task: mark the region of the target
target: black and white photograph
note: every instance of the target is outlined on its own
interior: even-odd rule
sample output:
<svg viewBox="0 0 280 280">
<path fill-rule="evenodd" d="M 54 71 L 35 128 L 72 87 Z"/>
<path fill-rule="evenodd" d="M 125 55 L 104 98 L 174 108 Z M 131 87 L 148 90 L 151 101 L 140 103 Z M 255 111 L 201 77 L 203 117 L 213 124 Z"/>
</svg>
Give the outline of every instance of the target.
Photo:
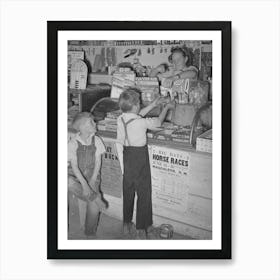
<svg viewBox="0 0 280 280">
<path fill-rule="evenodd" d="M 217 30 L 200 32 L 191 30 L 191 23 L 183 22 L 173 25 L 179 31 L 154 31 L 152 27 L 162 29 L 168 24 L 160 23 L 119 23 L 114 25 L 130 26 L 129 30 L 99 31 L 93 29 L 113 27 L 114 23 L 91 23 L 93 31 L 58 31 L 58 71 L 57 75 L 58 91 L 58 143 L 58 212 L 58 246 L 62 249 L 100 249 L 113 250 L 132 249 L 155 250 L 196 249 L 197 253 L 204 249 L 222 251 L 227 247 L 227 253 L 216 258 L 229 257 L 230 244 L 222 244 L 222 235 L 230 236 L 230 203 L 226 204 L 222 214 L 222 187 L 224 187 L 224 199 L 230 198 L 230 179 L 222 186 L 221 177 L 221 118 L 222 106 L 227 113 L 223 120 L 230 119 L 230 110 L 220 100 L 230 100 L 230 62 L 222 69 L 221 64 L 230 61 L 230 22 L 212 24 Z M 230 152 L 230 143 L 224 137 L 230 137 L 230 123 L 223 135 L 224 153 Z M 228 32 L 228 41 L 224 40 L 224 54 L 228 58 L 222 58 L 222 28 Z M 227 88 L 222 89 L 222 70 L 228 78 Z M 227 217 L 227 224 L 222 225 L 221 214 Z M 56 22 L 49 22 L 49 28 L 55 27 Z M 150 31 L 141 31 L 142 25 Z M 49 56 L 50 65 L 54 56 Z M 49 47 L 53 44 L 49 36 Z M 230 156 L 226 165 L 230 167 Z"/>
<path fill-rule="evenodd" d="M 161 280 L 279 280 L 280 192 L 280 79 L 280 0 L 225 0 L 123 1 L 113 0 L 69 1 L 22 1 L 1 0 L 0 5 L 0 247 L 0 279 L 29 280 L 63 279 L 72 280 L 142 280 L 146 279 Z"/>
<path fill-rule="evenodd" d="M 212 71 L 212 41 L 179 41 L 174 40 L 150 41 L 96 41 L 68 41 L 69 73 L 70 78 L 68 95 L 69 101 L 68 115 L 69 127 L 68 156 L 69 162 L 68 184 L 69 192 L 69 218 L 68 239 L 84 239 L 89 238 L 108 239 L 212 239 L 212 98 L 211 93 Z"/>
</svg>

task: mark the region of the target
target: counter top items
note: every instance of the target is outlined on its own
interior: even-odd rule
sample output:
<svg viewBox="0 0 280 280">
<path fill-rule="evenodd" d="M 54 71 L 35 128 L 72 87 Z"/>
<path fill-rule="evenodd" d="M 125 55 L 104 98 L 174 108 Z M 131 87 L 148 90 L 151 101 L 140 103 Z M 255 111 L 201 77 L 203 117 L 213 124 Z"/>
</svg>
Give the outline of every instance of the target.
<svg viewBox="0 0 280 280">
<path fill-rule="evenodd" d="M 135 80 L 135 86 L 141 90 L 142 94 L 141 98 L 142 98 L 143 105 L 146 106 L 151 102 L 157 97 L 160 95 L 159 88 L 159 83 L 157 78 L 145 77 L 136 77 Z"/>
<path fill-rule="evenodd" d="M 189 126 L 187 127 L 183 127 L 174 131 L 171 136 L 172 137 L 172 141 L 181 142 L 185 142 L 189 143 L 190 141 L 190 137 L 191 127 Z"/>
<path fill-rule="evenodd" d="M 197 127 L 193 128 L 192 126 L 201 126 L 201 123 L 193 122 L 194 118 L 197 113 L 193 105 L 189 104 L 176 104 L 176 108 L 174 114 L 170 122 L 165 121 L 157 130 L 153 131 L 148 131 L 147 136 L 150 139 L 173 142 L 181 143 L 185 145 L 195 145 L 195 141 L 192 138 L 196 137 L 205 132 L 205 129 Z M 97 122 L 97 127 L 98 131 L 112 133 L 116 134 L 117 128 L 117 119 L 121 112 L 118 105 L 117 99 L 113 99 L 108 97 L 99 100 L 92 108 L 90 111 L 93 113 L 94 117 Z M 147 78 L 137 78 L 138 81 L 145 81 Z"/>
<path fill-rule="evenodd" d="M 205 152 L 212 153 L 212 129 L 210 129 L 199 136 L 196 140 L 196 150 L 199 151 Z"/>
<path fill-rule="evenodd" d="M 188 144 L 190 143 L 190 139 L 191 127 L 183 127 L 175 125 L 174 126 L 171 122 L 169 128 L 164 127 L 160 127 L 158 131 L 148 131 L 147 135 L 148 137 L 153 139 L 170 141 L 186 143 Z"/>
<path fill-rule="evenodd" d="M 197 109 L 199 108 L 208 102 L 209 88 L 209 83 L 208 81 L 204 81 L 187 79 L 179 79 L 175 81 L 174 82 L 169 94 L 173 96 L 172 97 L 177 99 L 177 103 L 182 104 L 193 104 L 196 108 Z"/>
<path fill-rule="evenodd" d="M 117 132 L 117 121 L 115 120 L 109 120 L 105 118 L 104 120 L 98 121 L 97 126 L 97 130 L 100 131 Z"/>
<path fill-rule="evenodd" d="M 95 120 L 98 121 L 104 120 L 108 115 L 107 116 L 108 112 L 110 117 L 113 112 L 111 111 L 115 111 L 119 110 L 119 106 L 117 100 L 112 99 L 110 97 L 106 97 L 99 99 L 92 107 L 90 110 L 90 111 L 93 115 Z"/>
<path fill-rule="evenodd" d="M 117 71 L 115 71 L 113 75 L 112 81 L 111 98 L 119 98 L 120 95 L 126 87 L 134 86 L 135 84 L 135 72 L 130 70 L 129 70 L 125 72 Z"/>
<path fill-rule="evenodd" d="M 97 129 L 100 131 L 107 131 L 116 132 L 117 130 L 117 120 L 118 116 L 120 116 L 122 112 L 120 111 L 122 110 L 114 110 L 116 111 L 108 112 L 106 115 L 105 119 L 103 120 L 98 121 L 97 125 Z"/>
<path fill-rule="evenodd" d="M 89 73 L 88 76 L 88 83 L 89 85 L 96 84 L 98 84 L 97 85 L 101 83 L 102 84 L 108 84 L 110 86 L 110 90 L 111 89 L 112 77 L 110 74 L 106 74 L 99 72 L 101 73 Z M 112 67 L 108 67 L 108 71 L 112 71 Z"/>
</svg>

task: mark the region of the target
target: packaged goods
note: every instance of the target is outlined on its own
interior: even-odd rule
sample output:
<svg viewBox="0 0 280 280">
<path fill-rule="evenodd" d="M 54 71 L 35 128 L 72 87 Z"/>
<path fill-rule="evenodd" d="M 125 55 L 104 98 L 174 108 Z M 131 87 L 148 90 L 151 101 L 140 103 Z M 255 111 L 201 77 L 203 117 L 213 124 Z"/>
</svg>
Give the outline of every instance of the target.
<svg viewBox="0 0 280 280">
<path fill-rule="evenodd" d="M 197 138 L 196 143 L 196 150 L 199 151 L 205 152 L 212 153 L 212 129 L 209 130 L 203 133 Z"/>
<path fill-rule="evenodd" d="M 126 88 L 135 86 L 135 73 L 132 71 L 120 72 L 122 71 L 116 71 L 113 75 L 112 81 L 111 98 L 115 98 L 115 99 L 119 98 L 120 95 L 125 89 Z"/>
<path fill-rule="evenodd" d="M 142 101 L 144 105 L 148 105 L 151 102 L 157 97 L 159 96 L 159 83 L 157 78 L 147 77 L 137 77 L 135 80 L 135 86 L 141 90 L 142 94 Z"/>
</svg>

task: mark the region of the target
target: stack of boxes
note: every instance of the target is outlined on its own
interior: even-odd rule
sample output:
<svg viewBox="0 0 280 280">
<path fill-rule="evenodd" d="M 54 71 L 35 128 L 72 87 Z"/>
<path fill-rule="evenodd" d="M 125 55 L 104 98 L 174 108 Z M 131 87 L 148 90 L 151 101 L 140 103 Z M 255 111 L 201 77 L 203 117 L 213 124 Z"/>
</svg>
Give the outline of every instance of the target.
<svg viewBox="0 0 280 280">
<path fill-rule="evenodd" d="M 191 143 L 190 142 L 190 138 L 191 128 L 190 126 L 186 127 L 182 127 L 171 123 L 165 122 L 162 126 L 158 131 L 148 131 L 147 136 L 150 138 L 160 140 L 164 140 L 177 142 L 181 142 L 187 144 Z"/>
<path fill-rule="evenodd" d="M 212 129 L 209 130 L 203 133 L 197 138 L 196 143 L 196 150 L 199 151 L 205 152 L 212 153 Z"/>
<path fill-rule="evenodd" d="M 106 115 L 105 119 L 98 122 L 97 124 L 97 128 L 99 131 L 103 131 L 116 132 L 117 130 L 117 119 L 121 112 L 122 111 L 118 110 L 116 111 L 108 112 Z"/>
<path fill-rule="evenodd" d="M 111 98 L 113 98 L 118 99 L 120 95 L 124 90 L 126 88 L 135 86 L 135 72 L 134 72 L 128 68 L 120 68 L 119 71 L 114 72 L 112 79 L 112 85 L 111 94 Z"/>
</svg>

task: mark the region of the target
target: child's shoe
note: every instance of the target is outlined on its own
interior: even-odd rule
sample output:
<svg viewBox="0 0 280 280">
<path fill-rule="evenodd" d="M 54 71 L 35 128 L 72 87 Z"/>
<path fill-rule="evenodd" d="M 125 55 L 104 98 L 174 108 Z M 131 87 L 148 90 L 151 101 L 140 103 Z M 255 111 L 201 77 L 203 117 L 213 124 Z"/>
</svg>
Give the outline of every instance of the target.
<svg viewBox="0 0 280 280">
<path fill-rule="evenodd" d="M 137 230 L 136 231 L 136 239 L 139 240 L 143 240 L 147 239 L 146 236 L 146 231 L 143 229 L 139 229 Z"/>
<path fill-rule="evenodd" d="M 96 237 L 96 230 L 92 230 L 86 229 L 84 231 L 85 236 L 86 234 L 87 239 L 95 239 Z"/>
<path fill-rule="evenodd" d="M 135 224 L 132 222 L 128 223 L 124 223 L 123 226 L 123 233 L 126 237 L 127 236 L 133 237 L 135 235 L 136 227 L 135 229 Z"/>
</svg>

